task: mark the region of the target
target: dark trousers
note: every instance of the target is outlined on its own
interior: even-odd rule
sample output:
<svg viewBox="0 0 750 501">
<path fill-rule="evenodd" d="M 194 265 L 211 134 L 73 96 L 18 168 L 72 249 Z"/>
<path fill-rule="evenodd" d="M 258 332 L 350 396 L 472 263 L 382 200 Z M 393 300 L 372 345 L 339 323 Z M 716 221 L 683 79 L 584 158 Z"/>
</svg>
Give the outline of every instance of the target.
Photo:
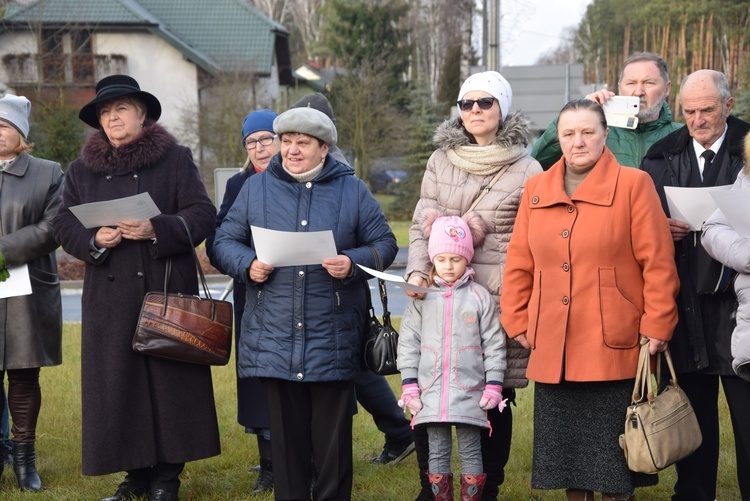
<svg viewBox="0 0 750 501">
<path fill-rule="evenodd" d="M 413 442 L 413 434 L 409 422 L 402 409 L 398 407 L 397 400 L 386 378 L 368 370 L 364 370 L 354 381 L 356 396 L 358 401 L 367 412 L 371 414 L 377 427 L 385 436 L 385 443 L 390 444 L 403 444 Z"/>
<path fill-rule="evenodd" d="M 508 398 L 508 406 L 501 412 L 496 409 L 487 412 L 492 429 L 491 437 L 488 429 L 482 429 L 481 439 L 482 457 L 484 471 L 487 475 L 486 482 L 482 495 L 482 501 L 496 500 L 499 492 L 499 487 L 504 481 L 504 468 L 509 458 L 512 433 L 512 417 L 511 404 L 515 398 L 515 389 L 503 389 L 503 398 Z M 426 426 L 417 426 L 414 430 L 415 443 L 418 463 L 420 470 L 420 479 L 423 489 L 429 490 L 429 482 L 426 476 L 428 470 L 429 450 Z"/>
<path fill-rule="evenodd" d="M 719 380 L 721 381 L 728 404 L 734 433 L 738 483 L 743 501 L 750 501 L 750 384 L 735 376 L 723 376 L 688 373 L 678 375 L 678 383 L 690 400 L 695 412 L 703 438 L 702 445 L 689 457 L 676 463 L 677 480 L 675 484 L 672 501 L 713 501 L 716 497 L 716 490 L 719 453 L 719 414 L 718 410 Z"/>
<path fill-rule="evenodd" d="M 9 383 L 7 397 L 8 407 L 12 421 L 11 433 L 13 442 L 21 444 L 34 443 L 36 438 L 36 428 L 41 405 L 41 390 L 39 382 L 40 368 L 29 368 L 27 369 L 15 369 L 7 371 Z M 5 406 L 5 394 L 0 391 L 0 410 Z M 0 385 L 4 379 L 5 371 L 0 371 Z"/>
<path fill-rule="evenodd" d="M 311 485 L 313 474 L 312 458 L 317 476 L 312 492 L 312 498 L 316 501 L 349 501 L 351 497 L 353 472 L 352 457 L 352 411 L 353 381 L 302 383 L 262 377 L 261 382 L 267 404 L 271 428 L 275 499 L 279 501 L 299 501 L 311 499 Z"/>
</svg>

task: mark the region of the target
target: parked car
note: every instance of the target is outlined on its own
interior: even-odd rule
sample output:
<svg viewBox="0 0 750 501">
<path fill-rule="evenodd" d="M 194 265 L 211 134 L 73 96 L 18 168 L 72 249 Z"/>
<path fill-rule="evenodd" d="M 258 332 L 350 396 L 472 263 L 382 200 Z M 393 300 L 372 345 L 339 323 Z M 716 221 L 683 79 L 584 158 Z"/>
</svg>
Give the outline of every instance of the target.
<svg viewBox="0 0 750 501">
<path fill-rule="evenodd" d="M 370 187 L 372 192 L 381 192 L 388 191 L 389 187 L 406 179 L 408 174 L 405 170 L 395 169 L 385 169 L 371 172 L 369 182 L 370 180 Z"/>
</svg>

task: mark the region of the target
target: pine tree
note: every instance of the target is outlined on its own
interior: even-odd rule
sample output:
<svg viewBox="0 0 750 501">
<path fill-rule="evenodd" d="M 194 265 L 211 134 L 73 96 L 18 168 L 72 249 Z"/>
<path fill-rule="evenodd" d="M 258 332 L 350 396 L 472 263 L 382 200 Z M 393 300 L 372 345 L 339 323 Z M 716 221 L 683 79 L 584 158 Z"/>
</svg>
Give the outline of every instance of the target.
<svg viewBox="0 0 750 501">
<path fill-rule="evenodd" d="M 431 100 L 429 90 L 426 85 L 419 85 L 411 94 L 409 110 L 410 114 L 407 154 L 402 165 L 408 174 L 407 178 L 395 187 L 396 200 L 391 204 L 389 217 L 400 220 L 404 219 L 408 220 L 412 217 L 416 204 L 419 200 L 421 183 L 427 162 L 435 148 L 432 138 L 441 118 L 438 106 Z"/>
</svg>

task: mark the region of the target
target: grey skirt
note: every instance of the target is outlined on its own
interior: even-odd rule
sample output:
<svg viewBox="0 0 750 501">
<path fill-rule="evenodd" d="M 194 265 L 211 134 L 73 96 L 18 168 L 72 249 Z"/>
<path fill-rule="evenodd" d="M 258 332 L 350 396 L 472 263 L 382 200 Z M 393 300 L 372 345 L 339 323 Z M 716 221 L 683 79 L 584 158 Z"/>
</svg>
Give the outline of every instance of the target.
<svg viewBox="0 0 750 501">
<path fill-rule="evenodd" d="M 635 487 L 657 485 L 658 476 L 630 472 L 627 467 L 623 451 L 619 445 L 619 435 L 623 433 L 627 406 L 630 402 L 634 383 L 633 379 L 620 381 L 549 384 L 536 383 L 534 393 L 534 443 L 533 450 L 532 487 L 538 489 L 577 489 L 608 493 L 633 493 Z"/>
</svg>

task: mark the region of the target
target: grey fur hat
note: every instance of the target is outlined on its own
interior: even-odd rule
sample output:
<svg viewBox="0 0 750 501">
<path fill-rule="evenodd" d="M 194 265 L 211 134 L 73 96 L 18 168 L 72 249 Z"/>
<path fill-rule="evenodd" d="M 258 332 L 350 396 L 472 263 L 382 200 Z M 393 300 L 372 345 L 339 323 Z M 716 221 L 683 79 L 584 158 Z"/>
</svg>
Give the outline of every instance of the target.
<svg viewBox="0 0 750 501">
<path fill-rule="evenodd" d="M 303 133 L 321 140 L 331 147 L 335 146 L 337 142 L 337 131 L 335 126 L 331 119 L 324 113 L 313 108 L 303 107 L 290 109 L 278 116 L 273 122 L 274 132 L 279 135 L 286 133 Z"/>
<path fill-rule="evenodd" d="M 7 94 L 0 99 L 0 119 L 10 124 L 21 134 L 24 139 L 27 139 L 29 128 L 29 123 L 28 119 L 30 114 L 31 104 L 27 98 L 22 96 L 18 96 L 11 94 Z"/>
</svg>

